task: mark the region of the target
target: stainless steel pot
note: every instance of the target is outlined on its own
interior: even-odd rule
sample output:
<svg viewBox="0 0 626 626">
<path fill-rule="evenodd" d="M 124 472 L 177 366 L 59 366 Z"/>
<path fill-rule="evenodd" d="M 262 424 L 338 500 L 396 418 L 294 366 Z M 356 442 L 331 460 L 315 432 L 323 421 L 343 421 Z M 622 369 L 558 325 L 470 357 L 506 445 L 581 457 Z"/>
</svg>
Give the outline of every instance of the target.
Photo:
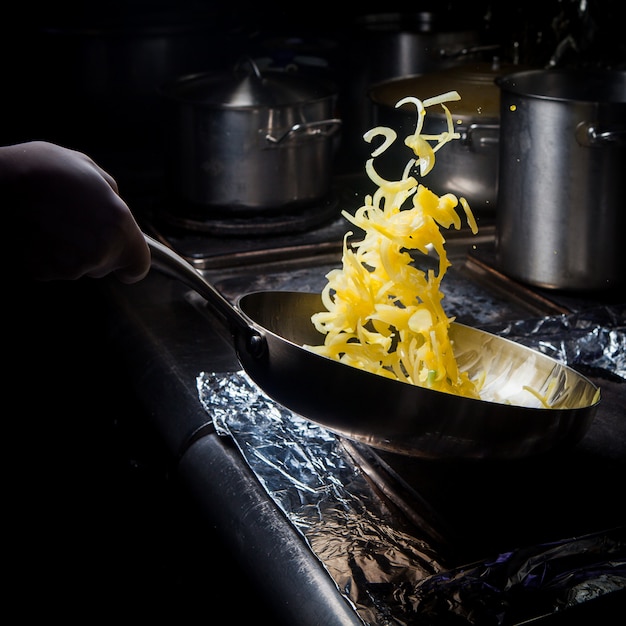
<svg viewBox="0 0 626 626">
<path fill-rule="evenodd" d="M 350 35 L 347 39 L 346 62 L 343 67 L 344 78 L 342 82 L 343 104 L 347 112 L 342 147 L 346 152 L 344 159 L 351 170 L 362 171 L 368 152 L 361 136 L 373 126 L 372 104 L 367 92 L 375 85 L 393 79 L 420 75 L 438 71 L 457 65 L 468 58 L 476 59 L 485 48 L 481 44 L 480 27 L 477 20 L 459 12 L 447 12 L 415 11 L 370 13 L 356 17 Z"/>
<path fill-rule="evenodd" d="M 392 127 L 400 137 L 411 134 L 415 126 L 415 107 L 404 106 L 396 109 L 395 104 L 404 97 L 413 96 L 423 100 L 455 89 L 462 100 L 446 103 L 453 116 L 456 131 L 461 134 L 461 138 L 451 142 L 437 152 L 435 166 L 421 182 L 437 194 L 450 193 L 465 197 L 475 212 L 492 212 L 496 210 L 500 117 L 500 92 L 494 81 L 497 77 L 510 72 L 514 66 L 483 62 L 469 63 L 438 72 L 386 81 L 371 88 L 369 96 L 374 106 L 374 124 Z M 408 160 L 415 155 L 401 140 L 377 158 L 377 166 L 382 176 L 392 179 L 399 177 Z M 437 134 L 447 129 L 445 114 L 440 106 L 428 108 L 424 123 L 424 134 Z"/>
<path fill-rule="evenodd" d="M 626 212 L 623 207 L 626 185 L 626 71 L 555 69 L 527 71 L 506 76 L 497 81 L 501 92 L 501 135 L 497 221 L 496 230 L 497 260 L 502 271 L 521 281 L 545 288 L 570 290 L 619 289 L 625 287 L 626 248 L 624 237 L 626 230 Z"/>
<path fill-rule="evenodd" d="M 364 73 L 363 84 L 367 87 L 387 79 L 431 72 L 455 65 L 466 57 L 470 50 L 476 50 L 480 44 L 480 34 L 477 22 L 451 20 L 448 14 L 423 11 L 419 12 L 383 13 L 374 13 L 356 17 L 355 29 L 357 45 L 355 52 L 360 58 L 360 70 Z"/>
<path fill-rule="evenodd" d="M 214 72 L 183 76 L 163 88 L 163 93 L 173 104 L 171 128 L 172 140 L 169 157 L 174 187 L 181 197 L 202 213 L 217 211 L 240 214 L 266 212 L 319 202 L 330 193 L 335 136 L 342 122 L 335 116 L 336 93 L 330 84 L 301 76 L 297 72 L 261 71 L 252 60 L 245 60 L 229 72 Z"/>
</svg>

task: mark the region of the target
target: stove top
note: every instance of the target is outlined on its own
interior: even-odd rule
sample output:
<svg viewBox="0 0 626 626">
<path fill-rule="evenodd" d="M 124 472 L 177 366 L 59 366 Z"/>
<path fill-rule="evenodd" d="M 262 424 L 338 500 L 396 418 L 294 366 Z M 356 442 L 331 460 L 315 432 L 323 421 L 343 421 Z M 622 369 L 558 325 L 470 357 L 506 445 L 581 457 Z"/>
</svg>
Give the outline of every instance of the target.
<svg viewBox="0 0 626 626">
<path fill-rule="evenodd" d="M 273 236 L 285 236 L 313 231 L 335 220 L 339 214 L 337 194 L 331 194 L 317 202 L 295 207 L 289 207 L 276 211 L 253 211 L 245 214 L 235 213 L 224 210 L 170 212 L 166 210 L 158 212 L 156 216 L 157 221 L 182 233 L 196 233 L 219 237 L 224 236 L 242 238 L 263 238 Z"/>
<path fill-rule="evenodd" d="M 372 449 L 362 444 L 344 441 L 344 447 L 384 497 L 420 530 L 437 548 L 439 559 L 450 567 L 459 567 L 508 550 L 512 547 L 532 546 L 614 529 L 624 525 L 624 516 L 616 501 L 613 481 L 625 471 L 624 442 L 603 441 L 604 450 L 600 451 L 595 444 L 602 439 L 600 428 L 614 428 L 614 433 L 623 432 L 615 411 L 603 413 L 585 441 L 570 451 L 514 461 L 470 461 L 424 460 Z M 605 405 L 618 406 L 621 390 L 620 384 L 605 379 L 601 381 Z"/>
<path fill-rule="evenodd" d="M 258 214 L 240 215 L 214 211 L 201 217 L 181 208 L 180 202 L 142 201 L 145 230 L 177 251 L 199 270 L 205 270 L 253 265 L 262 262 L 269 262 L 327 254 L 340 254 L 344 236 L 350 225 L 340 213 L 344 210 L 353 211 L 359 206 L 363 196 L 356 191 L 362 184 L 362 177 L 345 177 L 335 183 L 330 195 L 315 204 L 279 211 L 268 211 Z"/>
<path fill-rule="evenodd" d="M 624 528 L 614 535 L 612 530 L 625 522 L 613 486 L 624 472 L 624 443 L 623 396 L 624 380 L 601 367 L 587 369 L 603 390 L 603 405 L 589 437 L 576 449 L 565 454 L 513 463 L 500 462 L 456 463 L 414 459 L 346 441 L 341 444 L 380 497 L 385 510 L 391 512 L 390 527 L 394 534 L 400 530 L 432 549 L 443 569 L 422 582 L 424 587 L 435 585 L 428 593 L 444 602 L 458 594 L 467 594 L 475 580 L 488 587 L 509 566 L 509 574 L 526 563 L 545 563 L 547 574 L 570 561 L 593 554 L 609 543 L 623 551 Z M 152 234 L 181 253 L 231 301 L 249 291 L 289 289 L 320 292 L 328 270 L 340 264 L 343 237 L 351 225 L 341 215 L 341 209 L 351 212 L 361 204 L 363 195 L 347 185 L 341 189 L 329 220 L 299 232 L 228 236 L 155 220 L 150 225 Z M 574 315 L 606 309 L 623 336 L 624 306 L 619 294 L 567 294 L 536 289 L 517 283 L 498 271 L 495 261 L 493 219 L 480 217 L 478 238 L 465 231 L 451 231 L 446 245 L 452 265 L 442 283 L 445 310 L 458 321 L 483 328 L 515 331 L 520 322 L 525 324 L 521 334 L 547 320 L 549 325 L 568 324 L 568 333 L 575 333 Z M 557 338 L 542 339 L 547 349 L 564 350 L 564 356 L 575 358 L 566 342 Z M 205 304 L 200 297 L 189 297 L 193 306 L 205 314 Z M 328 524 L 319 525 L 320 546 L 327 540 Z M 260 457 L 275 449 L 279 454 L 289 446 L 272 446 L 270 441 Z M 282 481 L 276 493 L 286 494 L 289 490 Z M 602 337 L 591 334 L 590 350 Z M 372 583 L 372 588 L 385 593 L 384 585 Z M 252 419 L 248 416 L 241 421 L 248 429 Z M 427 256 L 419 261 L 426 264 L 436 262 Z M 493 598 L 496 607 L 503 595 Z M 595 538 L 580 538 L 596 532 Z M 298 496 L 287 500 L 300 503 Z M 284 481 L 283 472 L 275 478 Z M 491 562 L 494 555 L 503 560 Z"/>
<path fill-rule="evenodd" d="M 298 261 L 310 263 L 322 258 L 340 260 L 344 236 L 355 227 L 343 217 L 342 212 L 354 213 L 362 204 L 370 182 L 362 175 L 343 175 L 336 178 L 332 193 L 317 205 L 302 207 L 296 210 L 244 216 L 219 214 L 198 218 L 181 209 L 174 203 L 171 210 L 160 200 L 142 201 L 142 227 L 154 237 L 175 250 L 199 270 L 233 269 L 262 264 Z M 494 214 L 477 215 L 479 233 L 473 236 L 468 227 L 449 231 L 446 238 L 456 247 L 482 244 L 494 240 Z"/>
</svg>

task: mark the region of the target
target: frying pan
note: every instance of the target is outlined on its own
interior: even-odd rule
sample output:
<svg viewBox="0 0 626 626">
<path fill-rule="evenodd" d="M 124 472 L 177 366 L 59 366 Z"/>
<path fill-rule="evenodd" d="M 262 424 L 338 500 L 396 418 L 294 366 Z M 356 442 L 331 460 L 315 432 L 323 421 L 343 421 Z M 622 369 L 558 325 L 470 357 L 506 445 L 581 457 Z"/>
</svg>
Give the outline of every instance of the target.
<svg viewBox="0 0 626 626">
<path fill-rule="evenodd" d="M 472 399 L 421 387 L 361 370 L 314 353 L 302 346 L 322 344 L 324 337 L 312 326 L 311 315 L 324 309 L 319 294 L 288 291 L 261 291 L 243 295 L 234 306 L 188 262 L 168 247 L 145 235 L 152 254 L 152 267 L 182 281 L 205 299 L 212 310 L 230 330 L 239 361 L 246 373 L 270 398 L 303 417 L 349 439 L 392 452 L 416 457 L 438 459 L 501 459 L 522 458 L 572 446 L 585 436 L 599 405 L 599 390 L 593 383 L 571 368 L 543 354 L 504 338 L 458 323 L 451 323 L 450 333 L 459 367 L 473 376 L 487 373 L 480 399 Z M 545 397 L 552 408 L 545 408 L 526 386 Z"/>
</svg>

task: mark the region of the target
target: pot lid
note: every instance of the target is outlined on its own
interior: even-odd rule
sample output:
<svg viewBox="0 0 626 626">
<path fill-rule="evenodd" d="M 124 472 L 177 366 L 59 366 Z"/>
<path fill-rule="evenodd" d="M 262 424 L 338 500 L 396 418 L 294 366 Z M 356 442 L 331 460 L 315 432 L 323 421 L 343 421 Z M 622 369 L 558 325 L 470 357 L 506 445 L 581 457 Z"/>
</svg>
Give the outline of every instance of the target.
<svg viewBox="0 0 626 626">
<path fill-rule="evenodd" d="M 500 89 L 495 83 L 496 78 L 520 69 L 520 65 L 480 62 L 478 63 L 467 63 L 444 70 L 420 75 L 390 80 L 374 86 L 370 91 L 370 98 L 376 104 L 393 107 L 404 97 L 413 96 L 423 100 L 451 91 L 457 91 L 462 99 L 446 103 L 452 114 L 458 117 L 473 120 L 477 117 L 498 119 L 500 115 Z"/>
<path fill-rule="evenodd" d="M 211 72 L 181 77 L 165 88 L 164 93 L 180 101 L 193 104 L 232 109 L 262 107 L 266 108 L 279 107 L 311 102 L 327 98 L 335 94 L 329 84 L 323 81 L 313 81 L 310 76 L 305 77 L 294 71 L 266 70 L 261 72 L 258 67 L 250 58 L 236 66 L 232 72 Z"/>
</svg>

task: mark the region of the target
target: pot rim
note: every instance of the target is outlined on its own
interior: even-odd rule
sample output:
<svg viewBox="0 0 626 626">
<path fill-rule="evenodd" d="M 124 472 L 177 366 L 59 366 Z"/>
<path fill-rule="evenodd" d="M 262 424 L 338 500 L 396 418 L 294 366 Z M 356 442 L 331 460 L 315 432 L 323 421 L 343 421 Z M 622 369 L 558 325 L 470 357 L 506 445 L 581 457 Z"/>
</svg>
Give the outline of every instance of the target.
<svg viewBox="0 0 626 626">
<path fill-rule="evenodd" d="M 397 101 L 402 97 L 413 95 L 421 99 L 429 98 L 453 90 L 457 91 L 462 98 L 458 101 L 453 101 L 446 103 L 452 115 L 466 123 L 479 120 L 486 123 L 498 121 L 500 116 L 500 91 L 496 85 L 495 80 L 501 70 L 506 74 L 508 66 L 484 62 L 466 63 L 439 71 L 389 79 L 373 85 L 368 91 L 368 96 L 373 105 L 394 108 Z M 445 118 L 445 112 L 440 107 L 435 107 L 428 111 L 432 118 Z"/>
<path fill-rule="evenodd" d="M 563 102 L 574 102 L 594 104 L 603 103 L 618 105 L 626 105 L 626 71 L 622 70 L 591 68 L 551 68 L 549 69 L 537 69 L 507 74 L 496 79 L 496 84 L 502 92 L 511 95 L 548 101 Z"/>
</svg>

